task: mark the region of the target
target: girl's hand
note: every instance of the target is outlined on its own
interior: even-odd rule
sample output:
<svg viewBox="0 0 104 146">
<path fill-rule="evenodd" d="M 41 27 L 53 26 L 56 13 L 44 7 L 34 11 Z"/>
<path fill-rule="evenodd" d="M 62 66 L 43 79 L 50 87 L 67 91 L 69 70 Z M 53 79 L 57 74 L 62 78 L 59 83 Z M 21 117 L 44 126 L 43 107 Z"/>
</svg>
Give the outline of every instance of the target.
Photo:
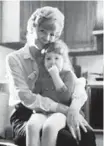
<svg viewBox="0 0 104 146">
<path fill-rule="evenodd" d="M 51 66 L 53 67 L 48 68 L 48 71 L 51 76 L 55 75 L 59 75 L 59 70 L 56 65 Z"/>
</svg>

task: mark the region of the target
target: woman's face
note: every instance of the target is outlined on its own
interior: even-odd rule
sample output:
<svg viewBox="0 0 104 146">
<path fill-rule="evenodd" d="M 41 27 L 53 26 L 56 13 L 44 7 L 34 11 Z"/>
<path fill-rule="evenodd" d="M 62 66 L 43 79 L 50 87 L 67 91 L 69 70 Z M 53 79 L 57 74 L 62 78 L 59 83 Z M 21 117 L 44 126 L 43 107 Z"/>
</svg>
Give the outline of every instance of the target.
<svg viewBox="0 0 104 146">
<path fill-rule="evenodd" d="M 61 34 L 61 29 L 60 31 L 61 28 L 58 23 L 51 24 L 53 23 L 49 21 L 45 21 L 40 25 L 38 26 L 36 30 L 37 34 L 37 38 L 40 43 L 44 46 L 46 44 L 51 43 L 49 42 L 54 42 L 59 38 Z"/>
<path fill-rule="evenodd" d="M 45 68 L 48 69 L 54 65 L 56 65 L 59 70 L 59 73 L 63 68 L 63 62 L 64 64 L 63 56 L 54 52 L 48 52 L 45 56 L 44 65 L 45 63 Z"/>
</svg>

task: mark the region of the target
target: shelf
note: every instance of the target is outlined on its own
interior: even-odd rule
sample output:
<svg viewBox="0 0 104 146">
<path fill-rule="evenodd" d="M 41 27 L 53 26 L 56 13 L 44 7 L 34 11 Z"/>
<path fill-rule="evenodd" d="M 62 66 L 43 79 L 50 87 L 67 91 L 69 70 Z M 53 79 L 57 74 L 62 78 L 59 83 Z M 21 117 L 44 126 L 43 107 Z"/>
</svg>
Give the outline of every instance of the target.
<svg viewBox="0 0 104 146">
<path fill-rule="evenodd" d="M 94 30 L 93 33 L 93 35 L 97 35 L 104 34 L 104 30 Z"/>
<path fill-rule="evenodd" d="M 21 42 L 9 42 L 5 43 L 0 43 L 0 45 L 5 47 L 10 48 L 14 50 L 17 50 L 23 47 L 25 43 Z"/>
</svg>

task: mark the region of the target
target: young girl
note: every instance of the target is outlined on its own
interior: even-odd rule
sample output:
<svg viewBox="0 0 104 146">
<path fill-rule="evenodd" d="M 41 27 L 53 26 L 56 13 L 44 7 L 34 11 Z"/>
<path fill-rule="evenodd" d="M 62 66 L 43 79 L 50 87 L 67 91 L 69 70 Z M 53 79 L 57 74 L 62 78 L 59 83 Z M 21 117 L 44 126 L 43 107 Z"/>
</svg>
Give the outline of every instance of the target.
<svg viewBox="0 0 104 146">
<path fill-rule="evenodd" d="M 36 143 L 36 139 L 38 140 L 36 145 L 35 146 L 40 145 L 39 142 L 39 135 L 35 135 L 36 131 L 36 129 L 41 128 L 40 127 L 47 118 L 47 115 L 45 118 L 44 115 L 40 113 L 39 118 L 41 115 L 41 119 L 40 124 L 38 121 L 37 128 L 35 127 L 34 120 L 36 124 L 36 119 L 38 119 L 38 114 L 37 116 L 32 112 L 36 109 L 40 109 L 46 113 L 48 113 L 52 112 L 57 113 L 59 112 L 64 114 L 67 118 L 67 124 L 70 129 L 74 130 L 74 132 L 71 131 L 74 138 L 81 131 L 76 127 L 78 127 L 83 124 L 83 130 L 85 130 L 85 120 L 75 115 L 79 115 L 79 110 L 85 102 L 87 98 L 87 96 L 83 85 L 83 89 L 79 84 L 76 91 L 76 87 L 73 95 L 77 94 L 76 95 L 76 98 L 73 99 L 71 103 L 70 107 L 64 105 L 57 102 L 56 102 L 49 97 L 44 97 L 38 93 L 37 94 L 33 93 L 32 92 L 34 83 L 37 79 L 39 74 L 39 69 L 42 65 L 38 63 L 42 56 L 40 52 L 44 47 L 45 45 L 49 43 L 54 42 L 59 39 L 63 30 L 64 24 L 64 16 L 59 10 L 59 9 L 51 7 L 43 7 L 38 9 L 33 13 L 28 21 L 27 26 L 27 41 L 26 45 L 22 48 L 9 54 L 6 58 L 6 67 L 7 73 L 9 80 L 10 94 L 9 105 L 14 107 L 14 111 L 12 114 L 10 119 L 13 130 L 15 143 L 20 146 L 34 146 L 34 143 Z M 69 142 L 67 143 L 71 143 L 73 141 L 70 137 L 69 135 L 64 138 L 59 139 L 56 145 L 60 144 L 61 139 L 64 141 L 67 138 Z M 46 141 L 47 138 L 42 138 L 42 141 Z M 81 92 L 79 92 L 79 88 L 82 89 Z M 59 131 L 59 135 L 58 138 L 60 136 L 60 132 Z M 73 146 L 76 146 L 76 144 L 73 144 Z M 62 85 L 63 88 L 63 84 L 59 84 Z M 47 133 L 47 129 L 45 132 Z"/>
<path fill-rule="evenodd" d="M 57 40 L 56 42 L 47 44 L 42 51 L 43 58 L 42 56 L 41 62 L 42 66 L 39 69 L 39 75 L 37 80 L 35 84 L 34 93 L 39 93 L 43 96 L 45 97 L 49 96 L 49 97 L 57 102 L 59 102 L 69 106 L 71 102 L 72 95 L 74 91 L 75 85 L 75 81 L 76 83 L 77 78 L 73 72 L 73 69 L 69 59 L 69 55 L 68 54 L 69 50 L 66 44 L 61 40 Z"/>
<path fill-rule="evenodd" d="M 35 84 L 34 93 L 40 93 L 45 99 L 45 97 L 49 97 L 53 100 L 59 103 L 61 103 L 70 106 L 70 104 L 72 100 L 72 94 L 74 93 L 75 85 L 77 78 L 73 72 L 71 64 L 69 60 L 69 58 L 68 54 L 69 50 L 67 46 L 62 40 L 59 40 L 53 43 L 49 43 L 48 45 L 46 45 L 44 50 L 42 50 L 43 54 L 43 57 L 41 61 L 42 67 L 40 67 L 39 71 L 39 75 L 37 80 Z M 36 124 L 35 121 L 34 120 L 34 125 L 36 126 L 35 140 L 38 141 L 36 138 L 39 138 L 39 136 L 36 136 L 36 135 L 40 135 L 40 131 L 42 128 L 42 143 L 41 141 L 42 146 L 46 146 L 51 145 L 49 146 L 54 146 L 56 145 L 56 141 L 59 130 L 65 127 L 66 125 L 66 118 L 64 114 L 58 113 L 48 114 L 41 111 L 43 110 L 39 109 L 35 109 L 37 114 L 36 115 Z M 39 126 L 37 124 L 40 123 L 41 119 L 39 116 L 42 112 L 46 120 L 44 120 L 43 125 L 40 126 L 40 129 Z M 34 145 L 38 145 L 35 142 L 34 140 Z M 47 134 L 46 132 L 47 130 Z"/>
</svg>

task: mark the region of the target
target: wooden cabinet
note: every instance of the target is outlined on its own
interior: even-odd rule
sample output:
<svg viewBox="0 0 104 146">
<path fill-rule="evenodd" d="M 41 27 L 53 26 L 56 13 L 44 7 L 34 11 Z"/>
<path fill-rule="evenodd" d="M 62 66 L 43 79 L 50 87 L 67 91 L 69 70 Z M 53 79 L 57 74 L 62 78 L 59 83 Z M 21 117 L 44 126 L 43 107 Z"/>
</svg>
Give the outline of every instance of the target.
<svg viewBox="0 0 104 146">
<path fill-rule="evenodd" d="M 65 24 L 65 39 L 68 44 L 69 45 L 71 49 L 75 49 L 87 47 L 91 47 L 91 46 L 93 42 L 92 32 L 94 25 L 96 3 L 91 1 L 69 1 L 65 3 L 65 15 L 66 19 Z"/>
<path fill-rule="evenodd" d="M 96 131 L 102 131 L 103 129 L 103 81 L 94 81 L 96 82 L 92 82 L 87 85 L 88 100 L 87 101 L 85 105 L 85 112 L 86 118 L 89 123 L 95 130 Z"/>
<path fill-rule="evenodd" d="M 79 48 L 83 50 L 87 48 L 88 49 L 94 49 L 90 47 L 92 47 L 94 42 L 94 39 L 92 35 L 92 31 L 94 26 L 96 10 L 96 2 L 94 1 L 20 1 L 20 30 L 21 40 L 23 41 L 25 37 L 27 21 L 32 12 L 36 10 L 39 7 L 46 6 L 50 6 L 57 7 L 64 13 L 65 17 L 65 26 L 64 31 L 62 37 L 68 45 L 69 46 L 71 50 L 77 49 L 77 52 Z"/>
<path fill-rule="evenodd" d="M 27 22 L 30 16 L 37 8 L 45 6 L 50 6 L 57 7 L 64 13 L 65 17 L 65 25 L 64 30 L 62 35 L 62 39 L 66 42 L 70 49 L 70 52 L 78 52 L 79 50 L 79 53 L 87 51 L 95 51 L 93 50 L 97 48 L 94 47 L 94 38 L 95 38 L 92 34 L 96 17 L 96 1 L 30 1 L 8 2 L 2 1 L 4 2 L 0 2 L 0 19 L 2 19 L 2 21 L 0 21 L 0 41 L 4 40 L 3 42 L 8 42 L 12 43 L 17 41 L 22 42 L 24 43 L 26 40 L 26 30 Z M 14 12 L 13 13 L 12 6 L 14 9 L 14 5 L 16 7 L 16 11 Z M 7 21 L 8 17 L 9 18 L 9 16 L 11 21 Z M 7 15 L 7 9 L 9 13 Z M 14 20 L 15 22 L 15 28 L 14 25 Z M 5 16 L 5 20 L 4 18 L 3 16 Z M 9 27 L 5 27 L 6 25 Z M 2 28 L 3 25 L 3 30 Z M 16 6 L 17 4 L 17 8 Z M 9 5 L 9 9 L 8 7 Z"/>
<path fill-rule="evenodd" d="M 27 22 L 29 18 L 33 11 L 38 7 L 39 7 L 38 3 L 40 2 L 36 1 L 35 0 L 35 5 L 33 1 L 20 1 L 20 36 L 21 42 L 25 42 L 26 38 L 26 32 Z M 34 5 L 34 9 L 33 8 Z"/>
<path fill-rule="evenodd" d="M 49 6 L 58 7 L 64 14 L 64 1 L 20 1 L 20 37 L 22 42 L 26 41 L 25 40 L 26 30 L 27 22 L 30 16 L 37 8 L 45 6 Z"/>
</svg>

